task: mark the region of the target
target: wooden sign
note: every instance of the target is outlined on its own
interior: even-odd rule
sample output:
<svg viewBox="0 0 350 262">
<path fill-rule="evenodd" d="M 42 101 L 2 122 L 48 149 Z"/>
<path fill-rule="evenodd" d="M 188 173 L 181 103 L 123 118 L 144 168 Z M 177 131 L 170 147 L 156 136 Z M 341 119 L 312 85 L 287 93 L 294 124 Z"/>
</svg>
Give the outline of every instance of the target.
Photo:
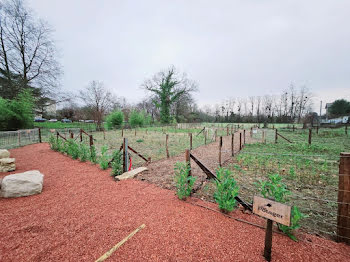
<svg viewBox="0 0 350 262">
<path fill-rule="evenodd" d="M 258 196 L 254 196 L 253 205 L 253 213 L 281 224 L 288 226 L 290 226 L 291 212 L 291 206 L 287 205 L 277 202 L 264 198 Z"/>
</svg>

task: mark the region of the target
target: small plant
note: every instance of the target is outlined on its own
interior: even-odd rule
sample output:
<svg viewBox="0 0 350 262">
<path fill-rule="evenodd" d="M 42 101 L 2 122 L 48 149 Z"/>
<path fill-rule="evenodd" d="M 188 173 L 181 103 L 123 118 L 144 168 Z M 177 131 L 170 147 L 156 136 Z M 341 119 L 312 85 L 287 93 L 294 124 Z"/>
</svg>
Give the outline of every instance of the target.
<svg viewBox="0 0 350 262">
<path fill-rule="evenodd" d="M 190 196 L 196 178 L 192 176 L 189 176 L 190 168 L 191 167 L 186 164 L 188 163 L 181 162 L 177 162 L 174 169 L 175 173 L 175 179 L 177 191 L 176 193 L 178 197 L 180 200 L 184 200 L 189 196 Z"/>
<path fill-rule="evenodd" d="M 51 135 L 49 139 L 49 144 L 51 149 L 55 151 L 58 151 L 57 142 L 56 137 L 55 139 L 54 135 Z"/>
<path fill-rule="evenodd" d="M 300 228 L 300 223 L 299 223 L 301 219 L 309 217 L 306 215 L 300 212 L 300 211 L 297 207 L 293 206 L 292 210 L 291 219 L 291 226 L 287 226 L 279 224 L 279 229 L 283 232 L 294 241 L 297 241 L 297 238 L 293 235 L 293 231 L 299 228 Z"/>
<path fill-rule="evenodd" d="M 145 141 L 142 139 L 137 139 L 136 142 L 141 143 Z"/>
<path fill-rule="evenodd" d="M 281 203 L 285 203 L 287 200 L 287 196 L 291 194 L 291 193 L 287 188 L 286 183 L 285 185 L 282 181 L 282 177 L 278 174 L 272 174 L 274 175 L 269 175 L 269 180 L 265 181 L 259 180 L 260 181 L 254 184 L 259 188 L 259 189 L 262 195 L 266 198 L 272 198 L 276 201 Z"/>
<path fill-rule="evenodd" d="M 79 146 L 79 157 L 82 162 L 86 162 L 88 160 L 89 156 L 89 149 L 87 145 L 83 143 L 80 143 Z"/>
<path fill-rule="evenodd" d="M 79 145 L 72 139 L 68 139 L 67 142 L 67 154 L 71 156 L 74 159 L 78 159 L 79 157 Z"/>
<path fill-rule="evenodd" d="M 273 198 L 275 201 L 283 203 L 287 202 L 287 198 L 291 193 L 287 188 L 287 187 L 282 181 L 282 177 L 277 174 L 272 174 L 274 175 L 269 175 L 269 181 L 259 181 L 256 185 L 260 190 L 261 194 L 266 198 Z M 287 236 L 291 238 L 292 240 L 297 241 L 297 238 L 293 235 L 293 231 L 301 227 L 299 223 L 301 219 L 308 217 L 308 216 L 300 212 L 297 207 L 293 206 L 292 210 L 291 219 L 291 226 L 287 226 L 278 224 L 280 230 L 284 232 Z"/>
<path fill-rule="evenodd" d="M 113 176 L 117 176 L 122 174 L 123 172 L 123 164 L 122 153 L 119 151 L 117 150 L 113 152 L 113 161 L 111 163 L 112 171 L 111 175 Z"/>
<path fill-rule="evenodd" d="M 102 170 L 106 170 L 107 169 L 109 164 L 109 159 L 108 161 L 109 157 L 107 153 L 108 149 L 108 147 L 107 146 L 103 146 L 101 149 L 101 156 L 99 158 L 99 163 L 100 167 Z"/>
<path fill-rule="evenodd" d="M 89 155 L 90 162 L 94 163 L 95 165 L 97 162 L 97 158 L 96 149 L 94 145 L 93 144 L 90 148 L 90 157 Z"/>
<path fill-rule="evenodd" d="M 217 203 L 218 203 L 219 207 L 219 208 L 223 213 L 227 213 L 232 211 L 236 205 L 236 200 L 235 198 L 238 194 L 239 188 L 235 180 L 232 175 L 232 172 L 228 169 L 222 168 L 220 168 L 216 170 L 216 174 L 218 179 L 215 182 L 216 186 L 216 190 L 214 193 L 214 198 Z"/>
</svg>

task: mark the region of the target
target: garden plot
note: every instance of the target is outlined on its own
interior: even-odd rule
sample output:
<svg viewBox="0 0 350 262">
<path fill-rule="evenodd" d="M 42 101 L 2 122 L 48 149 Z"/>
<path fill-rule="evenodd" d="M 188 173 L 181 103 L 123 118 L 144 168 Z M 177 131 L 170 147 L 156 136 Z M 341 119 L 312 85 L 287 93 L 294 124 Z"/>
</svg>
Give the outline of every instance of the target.
<svg viewBox="0 0 350 262">
<path fill-rule="evenodd" d="M 336 231 L 338 203 L 337 205 L 339 169 L 339 160 L 340 152 L 350 151 L 350 140 L 345 134 L 344 129 L 320 129 L 318 135 L 313 129 L 312 138 L 312 144 L 308 145 L 308 130 L 280 130 L 279 132 L 294 143 L 290 143 L 278 137 L 278 143 L 274 143 L 275 130 L 266 130 L 267 144 L 259 143 L 246 145 L 240 154 L 233 158 L 227 166 L 233 171 L 235 178 L 240 186 L 240 190 L 239 195 L 246 201 L 252 201 L 254 195 L 262 192 L 256 185 L 261 181 L 266 181 L 269 175 L 278 174 L 282 177 L 284 182 L 292 193 L 289 197 L 289 203 L 298 207 L 309 217 L 301 221 L 302 228 L 308 231 L 329 237 L 334 237 Z M 196 195 L 208 200 L 213 201 L 212 195 L 214 191 L 214 183 L 209 183 Z M 261 141 L 261 130 L 258 133 L 253 135 L 256 141 Z"/>
</svg>

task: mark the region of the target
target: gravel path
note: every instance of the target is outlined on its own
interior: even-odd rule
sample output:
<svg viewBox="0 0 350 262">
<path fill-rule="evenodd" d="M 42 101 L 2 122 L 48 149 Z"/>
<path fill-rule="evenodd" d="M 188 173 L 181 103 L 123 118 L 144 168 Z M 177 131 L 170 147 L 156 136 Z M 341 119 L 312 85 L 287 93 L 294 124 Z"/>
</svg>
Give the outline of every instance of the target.
<svg viewBox="0 0 350 262">
<path fill-rule="evenodd" d="M 81 163 L 59 153 L 50 150 L 47 143 L 27 146 L 10 151 L 17 161 L 17 173 L 34 169 L 40 170 L 45 175 L 43 192 L 39 195 L 14 199 L 0 199 L 0 261 L 94 261 L 142 224 L 147 225 L 114 253 L 107 261 L 264 261 L 262 256 L 264 236 L 264 230 L 226 217 L 221 214 L 178 200 L 172 191 L 160 188 L 155 185 L 136 180 L 114 182 L 107 171 L 102 171 L 89 163 Z M 304 234 L 301 241 L 297 243 L 282 235 L 275 233 L 273 241 L 273 261 L 350 261 L 350 247 L 345 245 Z M 189 202 L 215 206 L 192 198 Z M 249 216 L 236 210 L 242 216 Z M 1 178 L 6 174 L 0 174 Z"/>
</svg>

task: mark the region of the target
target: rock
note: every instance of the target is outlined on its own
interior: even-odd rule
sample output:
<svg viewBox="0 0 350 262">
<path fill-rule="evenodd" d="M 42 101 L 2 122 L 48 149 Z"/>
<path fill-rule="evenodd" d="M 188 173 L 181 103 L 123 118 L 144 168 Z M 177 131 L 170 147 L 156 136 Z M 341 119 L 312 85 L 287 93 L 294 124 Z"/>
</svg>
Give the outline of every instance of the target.
<svg viewBox="0 0 350 262">
<path fill-rule="evenodd" d="M 14 171 L 16 168 L 15 162 L 15 158 L 0 158 L 0 172 L 7 172 Z"/>
<path fill-rule="evenodd" d="M 22 173 L 14 174 L 6 176 L 2 180 L 0 193 L 2 197 L 6 198 L 15 197 L 28 196 L 41 193 L 43 186 L 43 179 L 44 175 L 37 170 L 29 171 Z"/>
<path fill-rule="evenodd" d="M 120 175 L 115 177 L 116 182 L 117 181 L 133 178 L 138 174 L 144 171 L 149 170 L 145 167 L 140 167 L 138 168 L 137 168 L 133 170 L 126 172 Z"/>
<path fill-rule="evenodd" d="M 4 149 L 0 149 L 0 159 L 5 158 L 9 158 L 10 156 L 10 152 L 8 150 Z"/>
</svg>

